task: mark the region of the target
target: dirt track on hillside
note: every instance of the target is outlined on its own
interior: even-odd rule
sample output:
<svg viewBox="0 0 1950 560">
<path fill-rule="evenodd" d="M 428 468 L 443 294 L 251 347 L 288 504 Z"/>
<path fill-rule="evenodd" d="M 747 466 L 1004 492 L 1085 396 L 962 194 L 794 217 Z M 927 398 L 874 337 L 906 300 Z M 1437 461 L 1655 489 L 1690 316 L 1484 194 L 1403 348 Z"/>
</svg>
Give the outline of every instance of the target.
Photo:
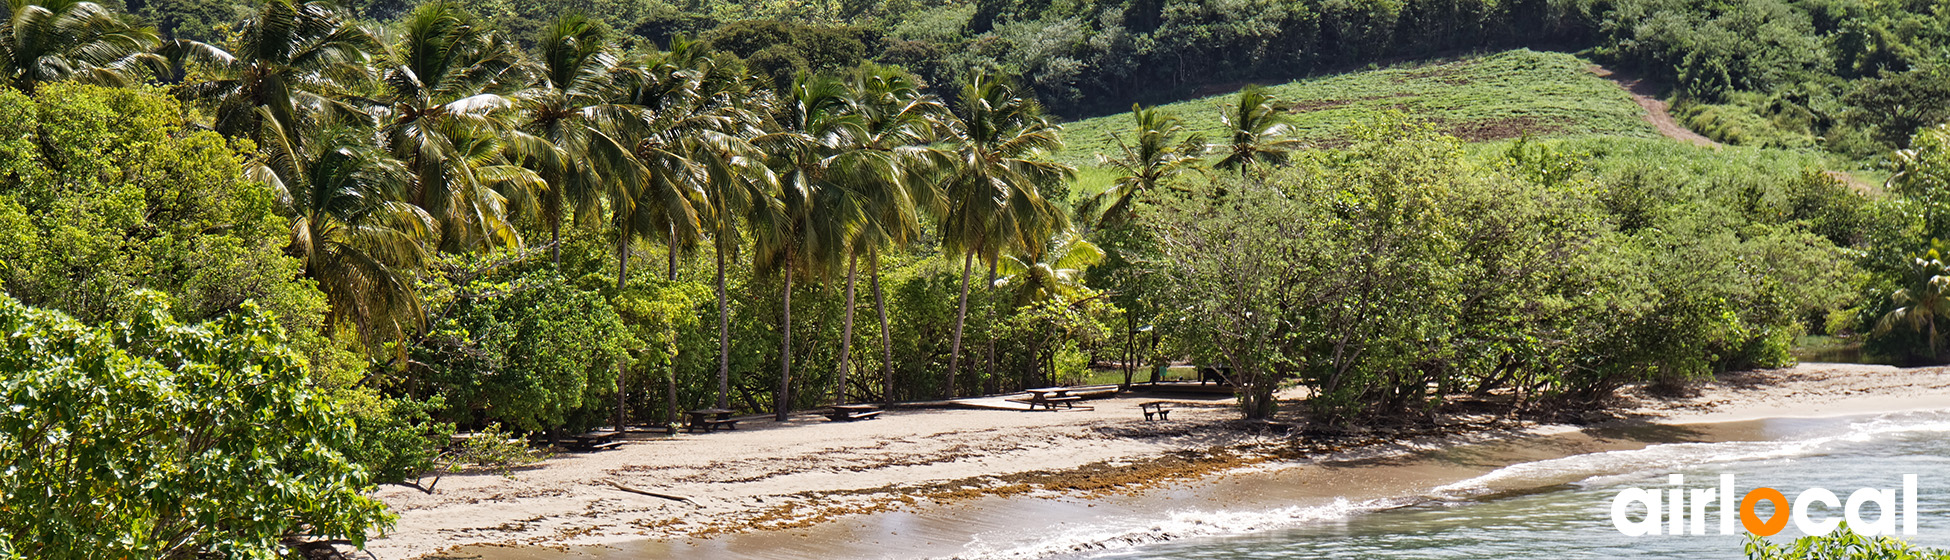
<svg viewBox="0 0 1950 560">
<path fill-rule="evenodd" d="M 1644 118 L 1666 137 L 1704 147 L 1716 147 L 1720 144 L 1681 125 L 1670 115 L 1668 104 L 1656 97 L 1657 91 L 1652 85 L 1646 83 L 1639 77 L 1616 72 L 1599 65 L 1594 65 L 1589 68 L 1593 73 L 1617 84 L 1627 92 L 1635 102 L 1645 110 Z"/>
</svg>

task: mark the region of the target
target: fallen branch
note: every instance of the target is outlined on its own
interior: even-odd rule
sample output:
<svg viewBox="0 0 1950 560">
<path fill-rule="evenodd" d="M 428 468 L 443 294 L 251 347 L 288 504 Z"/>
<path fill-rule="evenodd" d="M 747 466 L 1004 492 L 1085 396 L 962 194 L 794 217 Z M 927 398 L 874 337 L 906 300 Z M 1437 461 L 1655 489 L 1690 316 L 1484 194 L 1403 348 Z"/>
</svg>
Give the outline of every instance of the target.
<svg viewBox="0 0 1950 560">
<path fill-rule="evenodd" d="M 607 484 L 621 491 L 669 500 L 685 502 L 694 506 L 703 507 L 691 498 L 676 495 L 647 491 L 629 487 L 613 481 L 606 481 Z"/>
</svg>

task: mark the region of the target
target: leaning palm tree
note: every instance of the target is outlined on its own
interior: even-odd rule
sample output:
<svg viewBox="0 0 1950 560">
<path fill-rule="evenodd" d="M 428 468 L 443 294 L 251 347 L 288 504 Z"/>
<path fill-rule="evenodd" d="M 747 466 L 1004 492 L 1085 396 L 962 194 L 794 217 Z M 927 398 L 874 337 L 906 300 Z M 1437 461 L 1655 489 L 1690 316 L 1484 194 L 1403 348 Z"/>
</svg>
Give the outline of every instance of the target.
<svg viewBox="0 0 1950 560">
<path fill-rule="evenodd" d="M 1132 115 L 1136 125 L 1134 145 L 1125 143 L 1121 137 L 1117 140 L 1122 153 L 1115 157 L 1099 154 L 1100 163 L 1124 173 L 1110 188 L 1088 200 L 1083 213 L 1090 214 L 1101 208 L 1098 227 L 1113 227 L 1128 223 L 1136 217 L 1135 204 L 1140 197 L 1151 193 L 1174 178 L 1196 168 L 1205 142 L 1203 134 L 1186 134 L 1179 118 L 1134 104 Z"/>
<path fill-rule="evenodd" d="M 1922 333 L 1927 339 L 1931 360 L 1939 360 L 1941 355 L 1938 350 L 1939 338 L 1936 323 L 1950 314 L 1950 267 L 1942 258 L 1942 242 L 1933 242 L 1934 247 L 1922 255 L 1912 257 L 1905 285 L 1891 295 L 1891 301 L 1896 307 L 1881 317 L 1873 331 L 1878 334 L 1887 333 L 1899 324 Z"/>
<path fill-rule="evenodd" d="M 539 162 L 543 168 L 562 157 L 557 148 L 541 138 L 514 129 L 514 100 L 499 93 L 529 81 L 516 49 L 486 28 L 486 24 L 449 0 L 438 0 L 421 5 L 404 19 L 384 72 L 385 104 L 372 110 L 383 124 L 379 133 L 387 148 L 413 171 L 415 181 L 408 200 L 429 212 L 440 224 L 439 247 L 448 250 L 468 250 L 486 245 L 519 246 L 520 240 L 506 213 L 510 207 L 546 187 L 539 175 L 515 162 Z"/>
<path fill-rule="evenodd" d="M 338 11 L 332 4 L 321 1 L 266 0 L 255 14 L 241 24 L 241 31 L 231 51 L 198 42 L 178 41 L 171 48 L 200 63 L 199 69 L 210 78 L 178 87 L 175 93 L 184 99 L 213 104 L 213 129 L 228 136 L 249 138 L 263 145 L 263 120 L 258 117 L 260 107 L 267 109 L 293 135 L 327 121 L 346 122 L 364 117 L 358 109 L 340 100 L 342 88 L 367 79 L 366 64 L 372 55 L 385 49 L 379 40 Z M 294 136 L 289 139 L 303 145 L 302 139 Z"/>
<path fill-rule="evenodd" d="M 941 183 L 948 204 L 940 226 L 947 252 L 964 256 L 956 323 L 953 333 L 946 393 L 954 397 L 967 309 L 967 298 L 973 260 L 979 258 L 990 265 L 990 277 L 993 281 L 996 260 L 1004 250 L 1044 240 L 1064 225 L 1063 215 L 1040 195 L 1037 187 L 1072 178 L 1074 169 L 1042 158 L 1043 153 L 1061 148 L 1057 127 L 1042 116 L 1040 105 L 1019 95 L 1012 82 L 978 71 L 962 89 L 960 105 L 947 126 L 955 145 Z"/>
<path fill-rule="evenodd" d="M 317 282 L 329 305 L 326 330 L 350 322 L 370 346 L 398 339 L 419 326 L 423 320 L 413 275 L 426 265 L 424 243 L 436 229 L 432 218 L 418 207 L 399 201 L 411 184 L 407 167 L 369 143 L 370 138 L 355 128 L 333 127 L 320 130 L 302 147 L 268 108 L 259 108 L 266 140 L 264 163 L 249 170 L 253 179 L 260 180 L 282 193 L 292 220 L 289 252 L 303 262 L 305 275 Z"/>
<path fill-rule="evenodd" d="M 152 52 L 159 44 L 155 28 L 142 25 L 132 16 L 120 14 L 97 3 L 80 0 L 7 0 L 0 8 L 0 77 L 10 87 L 31 94 L 43 83 L 70 80 L 120 87 L 141 81 L 147 75 L 168 70 L 164 58 Z"/>
<path fill-rule="evenodd" d="M 1216 168 L 1257 173 L 1262 165 L 1277 165 L 1284 162 L 1288 153 L 1302 147 L 1302 143 L 1287 136 L 1292 132 L 1284 116 L 1273 106 L 1275 100 L 1263 86 L 1249 85 L 1240 92 L 1238 103 L 1222 111 L 1221 118 L 1229 131 L 1230 141 L 1229 145 L 1213 147 L 1226 154 L 1215 163 Z"/>
</svg>

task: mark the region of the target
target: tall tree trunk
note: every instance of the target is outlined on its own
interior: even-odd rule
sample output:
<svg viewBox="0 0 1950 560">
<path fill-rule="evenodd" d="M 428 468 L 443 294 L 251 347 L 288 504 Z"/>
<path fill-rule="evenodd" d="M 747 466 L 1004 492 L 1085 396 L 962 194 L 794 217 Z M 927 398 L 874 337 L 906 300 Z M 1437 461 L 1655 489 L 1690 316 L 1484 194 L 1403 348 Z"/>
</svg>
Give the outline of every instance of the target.
<svg viewBox="0 0 1950 560">
<path fill-rule="evenodd" d="M 616 365 L 618 374 L 616 383 L 617 397 L 617 408 L 615 422 L 615 429 L 621 432 L 626 424 L 625 411 L 625 379 L 627 371 L 623 362 L 620 359 Z M 617 279 L 617 287 L 619 291 L 624 287 L 627 275 L 627 262 L 628 256 L 627 233 L 619 232 L 618 252 L 619 264 Z"/>
<path fill-rule="evenodd" d="M 880 329 L 881 344 L 883 352 L 882 370 L 883 382 L 883 400 L 888 404 L 895 402 L 894 381 L 892 366 L 891 340 L 884 299 L 879 279 L 878 252 L 876 247 L 870 250 L 870 277 Z"/>
<path fill-rule="evenodd" d="M 674 282 L 677 278 L 677 260 L 678 249 L 674 222 L 668 226 L 667 250 L 668 248 L 668 279 Z"/>
<path fill-rule="evenodd" d="M 668 426 L 677 423 L 679 418 L 678 387 L 675 370 L 674 354 L 670 367 L 666 368 L 666 395 L 667 405 L 664 425 Z"/>
<path fill-rule="evenodd" d="M 625 387 L 626 367 L 620 359 L 616 364 L 618 376 L 616 382 L 616 413 L 614 421 L 615 430 L 621 432 L 625 430 L 626 422 L 626 408 Z"/>
<path fill-rule="evenodd" d="M 999 380 L 996 374 L 997 366 L 995 352 L 995 323 L 998 313 L 998 307 L 1002 304 L 997 298 L 994 287 L 997 274 L 998 259 L 990 261 L 985 292 L 989 298 L 986 308 L 989 327 L 985 352 L 987 384 L 987 392 L 991 394 L 999 393 Z"/>
<path fill-rule="evenodd" d="M 946 380 L 945 397 L 953 399 L 956 395 L 956 376 L 958 372 L 963 331 L 966 317 L 970 275 L 972 268 L 972 262 L 973 252 L 964 255 L 964 269 L 962 275 L 962 285 L 960 291 L 957 319 L 953 331 L 951 349 L 951 361 Z"/>
<path fill-rule="evenodd" d="M 720 409 L 728 409 L 729 404 L 728 345 L 728 307 L 726 291 L 726 274 L 725 243 L 722 231 L 715 236 L 717 273 L 716 278 L 716 292 L 719 315 L 719 369 L 717 379 L 717 398 L 716 407 Z"/>
<path fill-rule="evenodd" d="M 1126 313 L 1127 319 L 1127 332 L 1123 370 L 1123 382 L 1120 386 L 1119 391 L 1128 391 L 1133 382 L 1134 368 L 1131 363 L 1134 352 L 1133 341 L 1135 329 L 1135 315 L 1127 309 Z"/>
<path fill-rule="evenodd" d="M 782 340 L 781 360 L 782 366 L 778 391 L 775 404 L 775 421 L 786 422 L 790 406 L 791 356 L 791 301 L 793 281 L 793 264 L 792 253 L 788 249 L 784 270 L 784 288 L 782 302 L 781 336 Z"/>
<path fill-rule="evenodd" d="M 627 262 L 629 254 L 628 245 L 628 237 L 627 232 L 619 232 L 619 239 L 617 248 L 619 261 L 619 267 L 617 277 L 616 286 L 619 291 L 625 287 L 627 275 Z"/>
<path fill-rule="evenodd" d="M 834 400 L 835 404 L 844 404 L 847 399 L 848 380 L 855 308 L 855 289 L 857 253 L 850 253 L 845 290 L 845 306 L 838 378 L 838 387 Z"/>
<path fill-rule="evenodd" d="M 561 218 L 558 214 L 551 224 L 551 253 L 553 263 L 558 270 L 561 264 L 560 251 L 560 226 Z"/>
</svg>

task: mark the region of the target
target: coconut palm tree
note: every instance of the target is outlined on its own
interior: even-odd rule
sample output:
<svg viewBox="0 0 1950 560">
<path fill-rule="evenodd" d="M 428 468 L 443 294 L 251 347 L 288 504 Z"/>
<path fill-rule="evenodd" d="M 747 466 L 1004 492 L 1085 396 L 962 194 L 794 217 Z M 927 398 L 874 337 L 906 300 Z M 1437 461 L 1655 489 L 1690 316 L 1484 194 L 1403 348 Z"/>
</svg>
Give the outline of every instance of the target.
<svg viewBox="0 0 1950 560">
<path fill-rule="evenodd" d="M 1923 254 L 1912 257 L 1905 286 L 1891 294 L 1891 301 L 1896 307 L 1882 316 L 1875 326 L 1874 333 L 1886 333 L 1899 324 L 1923 333 L 1927 340 L 1931 359 L 1938 360 L 1941 356 L 1938 350 L 1939 337 L 1936 323 L 1950 314 L 1950 267 L 1942 259 L 1943 245 L 1942 241 L 1934 241 L 1930 250 Z"/>
<path fill-rule="evenodd" d="M 141 24 L 132 16 L 118 13 L 97 3 L 80 0 L 7 0 L 0 7 L 0 77 L 11 87 L 31 95 L 42 83 L 69 80 L 119 87 L 139 82 L 144 76 L 168 70 L 164 58 L 151 52 L 160 44 L 155 29 Z"/>
<path fill-rule="evenodd" d="M 890 152 L 866 148 L 869 131 L 845 82 L 831 75 L 797 75 L 778 111 L 779 131 L 754 140 L 770 154 L 771 166 L 780 178 L 782 210 L 775 222 L 761 229 L 778 233 L 756 236 L 758 269 L 782 272 L 785 282 L 781 327 L 781 371 L 776 414 L 782 422 L 791 405 L 790 296 L 795 273 L 822 275 L 847 255 L 851 244 L 869 218 L 868 185 L 898 184 Z"/>
<path fill-rule="evenodd" d="M 177 41 L 172 48 L 202 64 L 199 68 L 211 78 L 177 87 L 176 94 L 184 99 L 213 104 L 214 130 L 233 137 L 246 137 L 263 144 L 262 120 L 257 115 L 261 106 L 287 126 L 283 133 L 295 135 L 324 121 L 364 121 L 365 115 L 355 106 L 340 100 L 341 87 L 366 80 L 366 63 L 385 48 L 377 38 L 342 15 L 332 4 L 320 1 L 266 0 L 252 17 L 243 22 L 232 53 L 211 45 L 190 41 Z M 302 138 L 291 135 L 290 140 L 302 145 Z"/>
<path fill-rule="evenodd" d="M 1255 173 L 1263 165 L 1283 164 L 1288 153 L 1302 147 L 1302 143 L 1287 136 L 1292 131 L 1283 114 L 1273 107 L 1275 100 L 1263 86 L 1249 85 L 1240 91 L 1237 103 L 1222 112 L 1221 118 L 1229 131 L 1230 141 L 1228 145 L 1213 148 L 1226 154 L 1215 163 L 1216 168 Z"/>
<path fill-rule="evenodd" d="M 1099 162 L 1124 173 L 1110 188 L 1088 200 L 1084 213 L 1090 214 L 1101 208 L 1098 227 L 1112 227 L 1128 223 L 1136 217 L 1134 204 L 1139 197 L 1152 192 L 1175 177 L 1196 168 L 1206 140 L 1200 133 L 1185 134 L 1180 119 L 1151 108 L 1145 108 L 1134 104 L 1132 114 L 1135 121 L 1135 144 L 1125 144 L 1122 138 L 1117 139 L 1122 153 L 1115 157 L 1099 154 Z"/>
<path fill-rule="evenodd" d="M 883 294 L 879 284 L 879 251 L 884 247 L 906 247 L 920 237 L 922 213 L 939 215 L 942 198 L 926 177 L 944 154 L 928 145 L 937 136 L 935 132 L 948 110 L 934 97 L 922 95 L 912 75 L 897 68 L 868 64 L 847 75 L 846 84 L 853 108 L 865 130 L 862 148 L 889 154 L 882 160 L 889 169 L 868 176 L 871 180 L 842 186 L 845 192 L 862 199 L 865 213 L 854 238 L 847 243 L 844 315 L 839 370 L 835 402 L 846 400 L 855 309 L 854 300 L 858 259 L 862 252 L 867 253 L 871 287 L 880 324 L 883 400 L 893 400 L 892 354 Z"/>
<path fill-rule="evenodd" d="M 400 338 L 421 325 L 423 318 L 413 276 L 426 265 L 425 242 L 436 232 L 434 219 L 418 207 L 399 201 L 410 187 L 411 174 L 405 166 L 369 142 L 371 137 L 357 128 L 331 127 L 318 131 L 308 143 L 300 146 L 269 108 L 259 108 L 267 157 L 262 165 L 247 170 L 253 179 L 263 181 L 281 193 L 292 221 L 289 252 L 304 262 L 304 274 L 318 283 L 330 307 L 325 327 L 329 330 L 349 321 L 369 345 Z"/>
<path fill-rule="evenodd" d="M 1013 292 L 1013 303 L 1018 306 L 1061 298 L 1073 297 L 1084 289 L 1083 274 L 1088 267 L 1101 263 L 1106 256 L 1103 250 L 1073 229 L 1066 228 L 1043 244 L 1033 247 L 1033 251 L 1017 252 L 1003 257 L 1000 269 L 1005 276 L 998 280 L 998 286 Z"/>
<path fill-rule="evenodd" d="M 414 185 L 407 200 L 431 213 L 441 225 L 439 246 L 446 250 L 466 250 L 489 245 L 516 246 L 521 242 L 507 215 L 508 208 L 547 188 L 539 174 L 514 162 L 537 162 L 545 168 L 564 157 L 548 141 L 515 129 L 514 100 L 499 93 L 530 81 L 516 49 L 487 28 L 485 23 L 449 0 L 438 0 L 420 5 L 403 20 L 384 73 L 385 104 L 372 110 L 382 123 L 380 134 L 390 152 L 414 172 Z"/>
<path fill-rule="evenodd" d="M 1040 195 L 1037 187 L 1072 178 L 1074 169 L 1042 158 L 1043 153 L 1061 148 L 1058 128 L 1042 116 L 1039 104 L 1020 95 L 1010 81 L 978 71 L 962 89 L 960 105 L 946 126 L 955 145 L 942 184 L 948 208 L 940 223 L 946 251 L 964 256 L 962 278 L 946 392 L 953 397 L 967 310 L 967 296 L 973 260 L 978 257 L 990 265 L 992 281 L 996 260 L 1004 250 L 1043 240 L 1065 225 L 1062 214 Z"/>
<path fill-rule="evenodd" d="M 538 82 L 516 95 L 526 118 L 521 130 L 542 139 L 560 151 L 561 157 L 538 167 L 548 186 L 540 193 L 537 210 L 542 223 L 549 229 L 552 261 L 560 265 L 560 231 L 562 222 L 572 216 L 587 217 L 596 210 L 601 197 L 620 188 L 619 184 L 642 176 L 631 145 L 623 139 L 621 130 L 638 117 L 635 107 L 615 102 L 620 96 L 618 59 L 611 47 L 611 39 L 597 21 L 579 12 L 569 12 L 545 27 L 537 46 L 540 69 Z"/>
</svg>

